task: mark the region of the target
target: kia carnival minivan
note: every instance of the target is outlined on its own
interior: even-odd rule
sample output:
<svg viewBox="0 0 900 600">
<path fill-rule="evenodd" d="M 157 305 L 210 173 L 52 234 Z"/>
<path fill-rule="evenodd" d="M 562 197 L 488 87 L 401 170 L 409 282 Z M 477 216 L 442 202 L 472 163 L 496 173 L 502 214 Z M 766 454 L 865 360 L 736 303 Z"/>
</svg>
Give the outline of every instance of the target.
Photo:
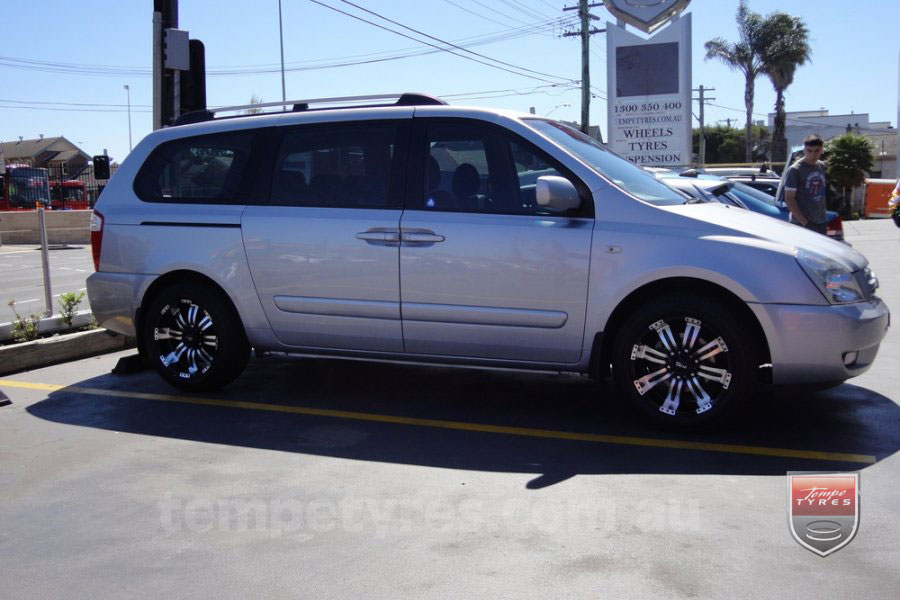
<svg viewBox="0 0 900 600">
<path fill-rule="evenodd" d="M 550 119 L 492 109 L 455 107 L 429 96 L 406 93 L 387 105 L 383 96 L 345 99 L 342 107 L 322 108 L 313 100 L 298 101 L 290 111 L 218 118 L 209 112 L 187 114 L 180 125 L 150 133 L 129 155 L 101 195 L 91 224 L 95 271 L 86 282 L 91 305 L 101 326 L 137 339 L 140 349 L 167 382 L 188 391 L 216 388 L 237 377 L 248 361 L 251 350 L 578 372 L 604 377 L 611 372 L 624 399 L 653 420 L 678 427 L 707 424 L 730 412 L 760 384 L 829 384 L 855 377 L 870 368 L 889 323 L 889 310 L 875 294 L 878 283 L 863 255 L 847 246 L 792 225 L 721 204 L 692 203 L 675 190 L 578 131 Z"/>
</svg>

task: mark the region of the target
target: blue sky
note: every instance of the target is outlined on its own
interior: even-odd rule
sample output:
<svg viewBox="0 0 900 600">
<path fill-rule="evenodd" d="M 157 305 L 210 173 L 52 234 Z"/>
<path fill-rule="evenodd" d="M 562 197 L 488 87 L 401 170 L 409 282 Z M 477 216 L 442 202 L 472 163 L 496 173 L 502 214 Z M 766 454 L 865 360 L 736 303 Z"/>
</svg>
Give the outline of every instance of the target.
<svg viewBox="0 0 900 600">
<path fill-rule="evenodd" d="M 353 0 L 356 4 L 416 30 L 503 62 L 532 70 L 531 79 L 443 52 L 420 54 L 433 48 L 305 0 L 282 0 L 287 97 L 291 99 L 413 91 L 444 95 L 452 103 L 517 109 L 574 121 L 580 117 L 580 91 L 569 82 L 580 79 L 580 41 L 559 35 L 574 28 L 559 25 L 558 19 L 572 21 L 576 11 L 561 11 L 576 0 Z M 125 84 L 130 86 L 134 145 L 151 130 L 151 0 L 46 0 L 38 3 L 3 1 L 0 63 L 0 141 L 64 135 L 92 155 L 107 149 L 114 160 L 122 160 L 129 150 Z M 889 121 L 896 126 L 898 110 L 898 63 L 900 4 L 894 0 L 837 1 L 749 0 L 750 9 L 766 14 L 778 9 L 804 18 L 811 32 L 812 62 L 800 69 L 787 95 L 787 110 L 828 109 L 831 114 L 869 113 L 871 121 Z M 180 27 L 205 43 L 210 106 L 246 104 L 254 94 L 266 101 L 281 100 L 277 0 L 180 0 Z M 706 123 L 735 119 L 743 123 L 743 76 L 713 61 L 704 61 L 703 42 L 720 35 L 734 42 L 736 0 L 693 0 L 686 11 L 693 14 L 693 86 L 715 87 L 714 100 L 706 109 Z M 603 34 L 592 36 L 591 78 L 597 97 L 592 101 L 591 122 L 606 131 L 606 48 Z M 337 0 L 316 0 L 416 38 L 436 42 Z M 758 79 L 754 110 L 763 120 L 775 102 L 769 81 Z M 604 21 L 612 18 L 602 7 L 591 10 Z"/>
</svg>

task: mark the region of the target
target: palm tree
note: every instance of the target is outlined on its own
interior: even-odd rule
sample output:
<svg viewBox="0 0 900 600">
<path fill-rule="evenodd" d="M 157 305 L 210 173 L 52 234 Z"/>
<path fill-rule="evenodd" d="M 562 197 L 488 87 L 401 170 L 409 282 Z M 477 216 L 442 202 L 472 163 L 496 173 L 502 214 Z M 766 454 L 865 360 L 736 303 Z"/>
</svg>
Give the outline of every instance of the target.
<svg viewBox="0 0 900 600">
<path fill-rule="evenodd" d="M 705 42 L 706 60 L 717 58 L 732 69 L 742 72 L 745 78 L 745 90 L 744 97 L 746 112 L 745 133 L 746 137 L 745 150 L 747 163 L 752 161 L 752 144 L 751 135 L 755 80 L 763 72 L 763 44 L 767 41 L 764 30 L 765 21 L 761 15 L 748 9 L 745 0 L 740 0 L 736 15 L 739 37 L 739 42 L 732 43 L 720 37 Z"/>
<path fill-rule="evenodd" d="M 778 162 L 787 160 L 787 142 L 785 136 L 785 127 L 784 92 L 792 83 L 796 69 L 810 60 L 811 49 L 808 43 L 808 30 L 802 19 L 779 11 L 766 16 L 763 36 L 768 39 L 764 45 L 763 62 L 763 71 L 769 78 L 776 93 L 774 129 L 772 136 L 772 161 Z"/>
</svg>

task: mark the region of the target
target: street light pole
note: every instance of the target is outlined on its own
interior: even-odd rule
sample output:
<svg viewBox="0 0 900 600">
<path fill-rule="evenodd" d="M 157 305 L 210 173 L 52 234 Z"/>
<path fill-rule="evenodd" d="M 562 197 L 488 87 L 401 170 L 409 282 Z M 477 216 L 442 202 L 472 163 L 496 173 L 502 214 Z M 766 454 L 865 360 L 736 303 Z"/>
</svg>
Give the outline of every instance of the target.
<svg viewBox="0 0 900 600">
<path fill-rule="evenodd" d="M 279 32 L 280 42 L 281 64 L 282 93 L 282 98 L 283 102 L 286 102 L 285 74 L 284 65 L 283 36 L 282 13 L 282 5 L 281 0 L 278 0 L 279 16 Z"/>
<path fill-rule="evenodd" d="M 126 91 L 127 95 L 128 117 L 129 146 L 129 153 L 132 149 L 132 137 L 131 124 L 130 101 L 130 86 L 126 84 L 123 86 Z"/>
</svg>

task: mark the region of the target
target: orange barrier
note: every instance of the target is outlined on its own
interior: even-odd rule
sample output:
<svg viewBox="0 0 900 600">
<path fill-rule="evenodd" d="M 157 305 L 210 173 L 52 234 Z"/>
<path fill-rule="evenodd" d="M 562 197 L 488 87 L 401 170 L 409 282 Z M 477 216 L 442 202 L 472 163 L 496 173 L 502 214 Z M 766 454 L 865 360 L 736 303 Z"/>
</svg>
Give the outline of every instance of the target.
<svg viewBox="0 0 900 600">
<path fill-rule="evenodd" d="M 896 180 L 892 179 L 867 179 L 865 185 L 864 214 L 866 218 L 890 218 L 890 211 L 888 207 L 888 201 L 896 184 Z"/>
</svg>

